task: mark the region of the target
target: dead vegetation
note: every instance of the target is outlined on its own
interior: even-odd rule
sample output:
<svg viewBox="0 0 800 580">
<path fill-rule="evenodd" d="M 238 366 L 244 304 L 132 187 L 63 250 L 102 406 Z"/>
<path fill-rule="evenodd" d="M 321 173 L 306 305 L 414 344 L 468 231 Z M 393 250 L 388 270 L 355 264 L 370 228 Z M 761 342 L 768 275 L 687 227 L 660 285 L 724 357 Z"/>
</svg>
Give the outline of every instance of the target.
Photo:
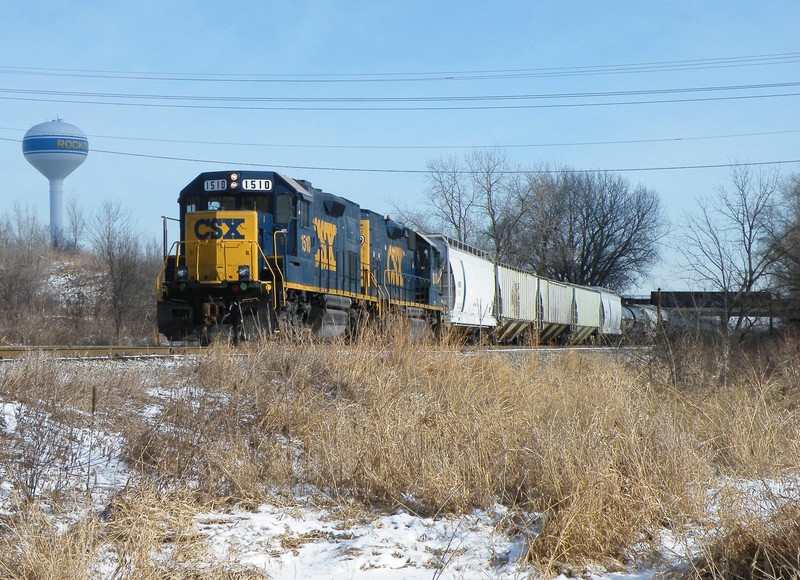
<svg viewBox="0 0 800 580">
<path fill-rule="evenodd" d="M 319 490 L 334 503 L 434 516 L 505 504 L 511 510 L 500 526 L 529 538 L 526 560 L 548 574 L 596 563 L 617 570 L 639 557 L 657 561 L 656 547 L 664 530 L 679 537 L 691 527 L 709 531 L 700 556 L 681 572 L 688 577 L 789 577 L 798 575 L 799 520 L 796 499 L 765 495 L 763 501 L 727 482 L 780 479 L 800 464 L 800 351 L 796 342 L 782 341 L 731 358 L 722 377 L 713 346 L 674 342 L 643 363 L 612 360 L 596 354 L 565 353 L 543 362 L 537 355 L 513 357 L 377 338 L 352 345 L 267 343 L 234 351 L 222 345 L 191 361 L 158 367 L 135 363 L 67 363 L 40 354 L 0 367 L 0 403 L 13 404 L 15 427 L 0 424 L 0 476 L 14 485 L 4 501 L 5 516 L 0 527 L 0 573 L 19 578 L 80 577 L 103 571 L 117 577 L 259 577 L 255 571 L 216 562 L 191 519 L 209 506 L 252 507 L 302 486 Z M 97 486 L 97 466 L 122 459 L 129 478 L 106 497 Z M 117 434 L 119 448 L 98 448 L 99 433 Z M 772 509 L 755 509 L 768 500 Z"/>
</svg>

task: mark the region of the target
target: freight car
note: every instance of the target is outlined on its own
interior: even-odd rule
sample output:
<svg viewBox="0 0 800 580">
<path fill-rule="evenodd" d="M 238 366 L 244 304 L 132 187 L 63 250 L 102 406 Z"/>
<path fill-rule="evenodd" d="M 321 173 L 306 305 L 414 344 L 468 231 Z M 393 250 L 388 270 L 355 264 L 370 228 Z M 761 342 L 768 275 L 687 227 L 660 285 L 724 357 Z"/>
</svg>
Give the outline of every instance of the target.
<svg viewBox="0 0 800 580">
<path fill-rule="evenodd" d="M 611 337 L 620 334 L 621 306 L 619 297 L 608 291 L 557 282 L 492 261 L 487 254 L 438 234 L 428 236 L 342 198 L 313 187 L 310 183 L 271 172 L 203 172 L 181 191 L 179 198 L 181 239 L 166 253 L 164 267 L 159 275 L 157 312 L 159 330 L 169 339 L 208 339 L 221 330 L 238 340 L 279 332 L 291 335 L 309 332 L 320 338 L 353 335 L 366 319 L 405 320 L 415 336 L 445 327 L 474 338 L 502 342 L 581 342 L 598 337 Z"/>
<path fill-rule="evenodd" d="M 495 342 L 541 343 L 548 342 L 579 343 L 597 339 L 615 342 L 621 336 L 622 308 L 620 296 L 601 288 L 585 287 L 554 281 L 529 272 L 493 262 L 486 253 L 441 235 L 435 235 L 430 237 L 442 257 L 442 303 L 445 308 L 444 325 L 471 337 L 484 336 Z"/>
</svg>

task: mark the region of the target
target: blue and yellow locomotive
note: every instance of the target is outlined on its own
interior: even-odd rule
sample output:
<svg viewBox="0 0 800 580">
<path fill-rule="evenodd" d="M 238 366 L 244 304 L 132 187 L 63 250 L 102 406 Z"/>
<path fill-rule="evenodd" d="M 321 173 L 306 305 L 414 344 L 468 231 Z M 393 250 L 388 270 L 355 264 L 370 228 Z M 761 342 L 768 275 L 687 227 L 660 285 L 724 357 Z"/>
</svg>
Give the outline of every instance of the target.
<svg viewBox="0 0 800 580">
<path fill-rule="evenodd" d="M 437 275 L 441 268 L 439 251 L 426 237 L 348 200 L 316 189 L 309 183 L 272 172 L 256 171 L 203 172 L 181 191 L 179 197 L 181 239 L 169 250 L 158 284 L 158 327 L 168 339 L 207 339 L 217 331 L 229 332 L 234 339 L 248 339 L 276 332 L 297 334 L 308 328 L 318 337 L 344 336 L 354 332 L 360 321 L 393 313 L 408 319 L 416 335 L 426 328 L 438 328 L 442 318 L 441 289 Z"/>
</svg>

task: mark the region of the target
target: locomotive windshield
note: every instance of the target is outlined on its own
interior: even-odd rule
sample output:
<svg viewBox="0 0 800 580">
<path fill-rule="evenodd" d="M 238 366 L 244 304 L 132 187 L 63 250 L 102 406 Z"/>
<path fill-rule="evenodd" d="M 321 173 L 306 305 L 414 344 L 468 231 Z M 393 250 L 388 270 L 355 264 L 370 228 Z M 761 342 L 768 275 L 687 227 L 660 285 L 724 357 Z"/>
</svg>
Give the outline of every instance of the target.
<svg viewBox="0 0 800 580">
<path fill-rule="evenodd" d="M 271 211 L 271 199 L 267 196 L 214 196 L 206 198 L 198 196 L 193 196 L 185 199 L 183 203 L 184 211 L 186 213 L 198 211 L 243 210 L 255 211 L 267 213 Z"/>
<path fill-rule="evenodd" d="M 214 197 L 209 197 L 207 201 L 207 209 L 212 211 L 225 210 L 237 210 L 237 198 L 233 196 L 216 196 Z"/>
<path fill-rule="evenodd" d="M 240 198 L 241 202 L 241 209 L 262 212 L 270 212 L 270 197 L 264 196 L 246 196 Z"/>
</svg>

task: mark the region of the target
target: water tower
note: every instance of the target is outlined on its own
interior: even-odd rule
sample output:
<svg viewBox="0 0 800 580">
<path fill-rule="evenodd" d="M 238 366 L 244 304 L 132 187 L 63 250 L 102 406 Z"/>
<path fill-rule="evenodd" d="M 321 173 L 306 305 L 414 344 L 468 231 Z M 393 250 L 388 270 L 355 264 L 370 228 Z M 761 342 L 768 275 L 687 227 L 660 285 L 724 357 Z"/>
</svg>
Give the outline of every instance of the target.
<svg viewBox="0 0 800 580">
<path fill-rule="evenodd" d="M 53 121 L 39 124 L 28 130 L 23 139 L 22 146 L 24 157 L 50 181 L 50 229 L 51 243 L 55 246 L 59 245 L 63 229 L 63 180 L 79 166 L 83 163 L 88 153 L 88 141 L 84 133 L 75 126 L 57 119 Z"/>
</svg>

